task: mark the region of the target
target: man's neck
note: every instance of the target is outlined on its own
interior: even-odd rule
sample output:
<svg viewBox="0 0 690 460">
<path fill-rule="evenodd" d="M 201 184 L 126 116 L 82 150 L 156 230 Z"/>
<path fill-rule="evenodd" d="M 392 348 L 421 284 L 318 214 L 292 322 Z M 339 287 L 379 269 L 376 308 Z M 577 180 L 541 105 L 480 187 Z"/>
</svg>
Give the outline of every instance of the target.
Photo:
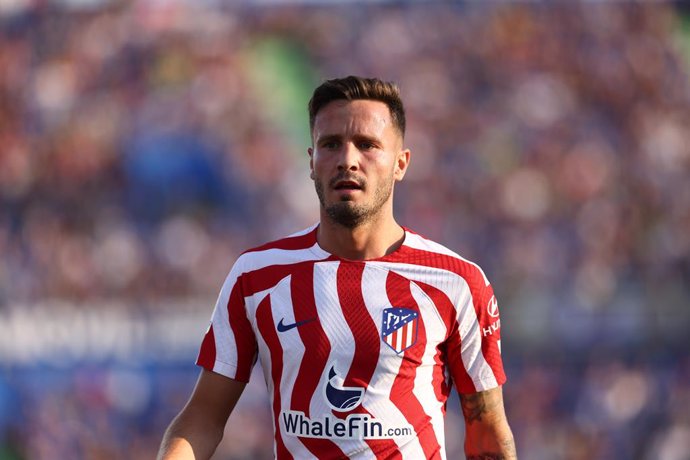
<svg viewBox="0 0 690 460">
<path fill-rule="evenodd" d="M 394 252 L 402 245 L 404 238 L 404 230 L 395 220 L 392 216 L 384 221 L 378 220 L 366 222 L 354 228 L 348 228 L 332 221 L 329 217 L 322 215 L 317 235 L 319 246 L 326 251 L 341 258 L 352 260 L 367 260 L 379 258 Z"/>
</svg>

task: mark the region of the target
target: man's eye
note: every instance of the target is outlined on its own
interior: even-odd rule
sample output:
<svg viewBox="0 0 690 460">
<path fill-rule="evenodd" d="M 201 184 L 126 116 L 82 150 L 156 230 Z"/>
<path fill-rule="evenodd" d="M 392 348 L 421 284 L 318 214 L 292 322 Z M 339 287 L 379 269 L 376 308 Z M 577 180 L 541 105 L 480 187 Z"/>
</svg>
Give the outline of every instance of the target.
<svg viewBox="0 0 690 460">
<path fill-rule="evenodd" d="M 359 145 L 360 149 L 365 150 L 369 150 L 375 148 L 374 144 L 370 142 L 361 142 Z"/>
<path fill-rule="evenodd" d="M 327 142 L 322 145 L 324 149 L 335 149 L 339 147 L 339 143 L 335 141 L 330 141 L 332 142 Z"/>
</svg>

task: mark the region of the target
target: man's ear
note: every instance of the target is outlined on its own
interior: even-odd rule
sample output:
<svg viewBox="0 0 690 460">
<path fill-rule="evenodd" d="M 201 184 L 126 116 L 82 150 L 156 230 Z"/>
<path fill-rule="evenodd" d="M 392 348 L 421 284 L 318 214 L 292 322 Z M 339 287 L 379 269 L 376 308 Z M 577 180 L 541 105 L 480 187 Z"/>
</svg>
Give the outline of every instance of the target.
<svg viewBox="0 0 690 460">
<path fill-rule="evenodd" d="M 310 177 L 313 181 L 315 178 L 315 177 L 313 165 L 313 148 L 309 147 L 311 148 L 308 148 L 308 154 L 310 159 L 309 161 L 310 173 Z"/>
<path fill-rule="evenodd" d="M 397 181 L 401 181 L 403 178 L 409 165 L 411 155 L 411 151 L 409 149 L 405 149 L 400 151 L 396 159 L 395 169 L 394 173 L 394 177 Z"/>
</svg>

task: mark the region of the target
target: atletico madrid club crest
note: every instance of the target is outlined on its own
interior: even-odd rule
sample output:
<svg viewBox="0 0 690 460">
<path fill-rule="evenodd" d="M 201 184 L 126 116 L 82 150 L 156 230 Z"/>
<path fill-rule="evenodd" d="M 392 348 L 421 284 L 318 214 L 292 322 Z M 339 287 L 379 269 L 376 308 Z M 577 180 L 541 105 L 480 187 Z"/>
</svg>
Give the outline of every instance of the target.
<svg viewBox="0 0 690 460">
<path fill-rule="evenodd" d="M 419 314 L 415 311 L 410 309 L 394 307 L 384 309 L 382 320 L 382 330 L 381 334 L 384 342 L 398 354 L 401 353 L 415 344 L 417 340 L 418 322 Z"/>
</svg>

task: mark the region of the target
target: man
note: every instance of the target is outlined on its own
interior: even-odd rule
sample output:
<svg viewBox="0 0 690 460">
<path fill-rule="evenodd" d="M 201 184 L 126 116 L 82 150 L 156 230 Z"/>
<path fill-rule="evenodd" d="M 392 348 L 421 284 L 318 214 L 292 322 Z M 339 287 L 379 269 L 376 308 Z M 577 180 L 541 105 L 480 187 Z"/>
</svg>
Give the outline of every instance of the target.
<svg viewBox="0 0 690 460">
<path fill-rule="evenodd" d="M 490 284 L 479 267 L 442 246 L 398 225 L 393 216 L 393 185 L 404 178 L 412 153 L 403 147 L 405 115 L 396 85 L 352 76 L 325 82 L 315 90 L 309 106 L 312 147 L 308 149 L 311 174 L 320 203 L 320 223 L 302 232 L 245 252 L 236 262 L 224 284 L 196 363 L 203 368 L 190 400 L 165 433 L 159 459 L 209 458 L 220 441 L 228 418 L 242 392 L 257 356 L 263 368 L 273 411 L 275 456 L 279 458 L 445 459 L 444 432 L 445 404 L 453 382 L 459 392 L 466 424 L 465 449 L 468 459 L 516 459 L 514 441 L 504 413 L 501 385 L 506 381 L 500 356 L 500 324 L 497 304 Z"/>
</svg>

